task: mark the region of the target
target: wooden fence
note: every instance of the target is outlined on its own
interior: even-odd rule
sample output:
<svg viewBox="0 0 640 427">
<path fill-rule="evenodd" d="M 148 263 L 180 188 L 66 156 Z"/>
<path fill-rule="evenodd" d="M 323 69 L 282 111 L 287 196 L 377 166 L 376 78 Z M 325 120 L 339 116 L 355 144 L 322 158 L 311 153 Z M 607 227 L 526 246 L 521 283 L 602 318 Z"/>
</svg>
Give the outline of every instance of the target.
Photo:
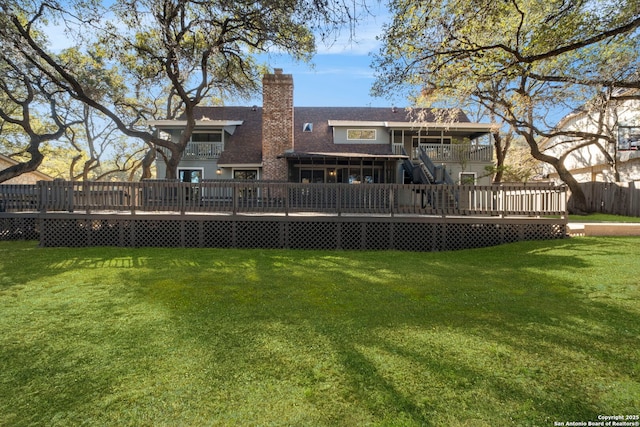
<svg viewBox="0 0 640 427">
<path fill-rule="evenodd" d="M 156 212 L 250 214 L 315 214 L 350 215 L 354 214 L 401 215 L 428 215 L 451 216 L 465 215 L 484 216 L 530 216 L 567 215 L 567 195 L 565 186 L 535 185 L 506 185 L 484 186 L 459 185 L 369 184 L 317 184 L 253 181 L 233 181 L 213 180 L 196 183 L 187 183 L 165 180 L 150 180 L 141 182 L 92 182 L 42 181 L 35 185 L 0 185 L 0 211 L 11 212 L 35 211 L 40 213 L 55 212 L 128 212 L 132 214 Z"/>
<path fill-rule="evenodd" d="M 580 184 L 585 196 L 587 203 L 587 211 L 612 214 L 616 215 L 635 216 L 640 217 L 640 185 L 633 182 L 625 183 L 588 182 Z M 573 201 L 569 195 L 568 206 L 570 211 L 573 207 Z"/>
</svg>

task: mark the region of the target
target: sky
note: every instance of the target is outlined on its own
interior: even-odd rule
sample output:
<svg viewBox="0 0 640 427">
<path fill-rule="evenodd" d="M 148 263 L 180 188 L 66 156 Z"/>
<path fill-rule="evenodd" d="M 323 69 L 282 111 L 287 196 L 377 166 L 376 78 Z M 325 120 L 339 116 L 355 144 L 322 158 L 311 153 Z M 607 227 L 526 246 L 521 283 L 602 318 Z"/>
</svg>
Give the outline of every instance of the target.
<svg viewBox="0 0 640 427">
<path fill-rule="evenodd" d="M 385 98 L 378 98 L 370 96 L 370 90 L 374 80 L 374 71 L 370 66 L 372 58 L 366 54 L 358 53 L 323 53 L 315 56 L 313 62 L 313 68 L 306 64 L 297 64 L 285 58 L 273 60 L 270 65 L 274 68 L 282 68 L 284 74 L 292 74 L 294 83 L 294 106 L 337 107 L 385 107 L 397 103 L 400 107 L 404 100 L 389 100 Z M 261 105 L 261 100 L 259 96 L 247 102 L 251 105 Z M 239 101 L 238 105 L 248 105 L 243 101 Z M 232 101 L 229 105 L 236 104 Z"/>
<path fill-rule="evenodd" d="M 353 34 L 347 29 L 343 30 L 331 44 L 327 45 L 318 40 L 316 54 L 312 60 L 312 64 L 297 63 L 285 55 L 275 54 L 262 58 L 271 69 L 281 68 L 285 74 L 292 74 L 294 82 L 294 106 L 333 107 L 388 107 L 407 107 L 406 97 L 397 96 L 392 99 L 371 97 L 370 91 L 375 79 L 371 63 L 373 59 L 372 54 L 377 52 L 382 44 L 375 38 L 382 35 L 383 24 L 391 18 L 383 2 L 369 6 L 370 14 L 359 16 Z M 51 25 L 48 30 L 54 51 L 67 47 L 67 42 L 63 34 L 64 30 L 61 26 Z M 228 99 L 223 103 L 230 106 L 249 106 L 262 104 L 261 94 L 257 94 L 253 99 Z"/>
<path fill-rule="evenodd" d="M 370 91 L 375 79 L 373 70 L 370 65 L 373 58 L 367 54 L 357 53 L 323 53 L 315 56 L 312 66 L 302 63 L 296 63 L 286 58 L 275 59 L 270 62 L 271 68 L 282 68 L 284 74 L 292 74 L 294 83 L 294 105 L 302 107 L 312 106 L 317 107 L 380 107 L 405 106 L 406 101 L 398 96 L 391 99 L 370 96 Z M 227 101 L 226 105 L 261 105 L 261 98 L 259 94 L 258 96 L 250 100 Z"/>
<path fill-rule="evenodd" d="M 382 35 L 382 26 L 390 16 L 381 4 L 379 10 L 373 11 L 373 15 L 359 19 L 352 38 L 348 31 L 344 31 L 329 47 L 318 40 L 317 53 L 313 58 L 312 64 L 298 63 L 285 56 L 274 56 L 268 59 L 268 63 L 271 68 L 281 68 L 285 74 L 292 74 L 294 83 L 294 105 L 302 107 L 312 106 L 317 107 L 407 107 L 406 98 L 396 96 L 391 99 L 370 96 L 370 90 L 375 80 L 374 69 L 370 66 L 373 59 L 372 54 L 377 53 L 381 45 L 376 37 Z M 227 101 L 226 105 L 262 105 L 261 96 L 249 100 Z"/>
</svg>

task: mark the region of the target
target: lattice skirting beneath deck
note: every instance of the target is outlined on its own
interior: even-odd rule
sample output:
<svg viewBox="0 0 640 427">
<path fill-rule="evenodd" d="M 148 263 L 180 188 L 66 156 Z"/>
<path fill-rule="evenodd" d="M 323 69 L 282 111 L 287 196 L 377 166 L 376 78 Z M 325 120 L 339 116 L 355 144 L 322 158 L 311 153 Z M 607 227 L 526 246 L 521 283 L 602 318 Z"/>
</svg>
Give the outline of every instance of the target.
<svg viewBox="0 0 640 427">
<path fill-rule="evenodd" d="M 48 214 L 30 218 L 25 217 L 1 218 L 0 240 L 25 239 L 40 239 L 41 246 L 48 247 L 120 246 L 125 247 L 194 247 L 324 249 L 427 251 L 439 251 L 483 247 L 524 240 L 558 239 L 567 236 L 566 224 L 559 220 L 518 218 L 452 218 L 430 217 L 308 217 L 260 216 L 122 215 L 76 214 Z"/>
<path fill-rule="evenodd" d="M 14 214 L 1 214 L 0 219 L 0 241 L 17 240 L 39 240 L 40 232 L 39 226 L 40 222 L 34 215 Z"/>
</svg>

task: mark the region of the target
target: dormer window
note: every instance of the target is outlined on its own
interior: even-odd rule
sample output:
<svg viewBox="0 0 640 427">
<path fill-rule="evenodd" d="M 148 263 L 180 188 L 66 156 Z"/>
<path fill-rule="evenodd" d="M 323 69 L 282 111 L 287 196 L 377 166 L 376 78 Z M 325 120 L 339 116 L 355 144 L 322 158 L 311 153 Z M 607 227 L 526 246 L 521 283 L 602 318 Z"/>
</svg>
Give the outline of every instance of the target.
<svg viewBox="0 0 640 427">
<path fill-rule="evenodd" d="M 304 123 L 303 128 L 303 132 L 312 132 L 313 128 L 313 123 Z"/>
<path fill-rule="evenodd" d="M 347 129 L 347 140 L 376 140 L 376 129 Z"/>
</svg>

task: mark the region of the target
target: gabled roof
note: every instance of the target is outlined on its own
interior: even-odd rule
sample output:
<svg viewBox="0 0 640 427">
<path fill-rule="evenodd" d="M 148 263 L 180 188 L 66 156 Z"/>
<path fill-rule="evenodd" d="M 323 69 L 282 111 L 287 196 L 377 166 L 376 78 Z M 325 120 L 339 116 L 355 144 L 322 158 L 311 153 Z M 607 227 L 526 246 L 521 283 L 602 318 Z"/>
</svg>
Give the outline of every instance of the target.
<svg viewBox="0 0 640 427">
<path fill-rule="evenodd" d="M 410 112 L 399 108 L 343 107 L 294 107 L 294 153 L 286 154 L 304 153 L 338 154 L 352 156 L 393 156 L 390 144 L 333 144 L 333 126 L 371 126 L 404 129 L 446 129 L 465 128 L 465 132 L 474 131 L 487 133 L 489 125 L 472 124 L 463 112 L 458 112 L 453 123 L 437 123 L 434 114 L 429 109 L 417 109 Z M 226 138 L 226 146 L 218 161 L 218 165 L 258 164 L 262 163 L 262 107 L 236 107 L 214 106 L 212 107 L 196 107 L 194 116 L 201 118 L 196 124 L 198 128 L 209 127 L 226 123 L 233 123 L 237 125 L 234 133 Z M 182 121 L 160 122 L 151 123 L 160 128 L 177 128 Z M 304 123 L 313 123 L 312 132 L 303 132 Z"/>
<path fill-rule="evenodd" d="M 227 143 L 223 152 L 218 160 L 218 165 L 222 166 L 226 165 L 249 164 L 258 165 L 262 163 L 262 108 L 256 107 L 237 107 L 197 107 L 195 110 L 195 117 L 202 117 L 208 119 L 199 121 L 200 123 L 205 124 L 217 121 L 242 122 L 242 124 L 236 127 L 234 133 L 226 138 Z"/>
</svg>

